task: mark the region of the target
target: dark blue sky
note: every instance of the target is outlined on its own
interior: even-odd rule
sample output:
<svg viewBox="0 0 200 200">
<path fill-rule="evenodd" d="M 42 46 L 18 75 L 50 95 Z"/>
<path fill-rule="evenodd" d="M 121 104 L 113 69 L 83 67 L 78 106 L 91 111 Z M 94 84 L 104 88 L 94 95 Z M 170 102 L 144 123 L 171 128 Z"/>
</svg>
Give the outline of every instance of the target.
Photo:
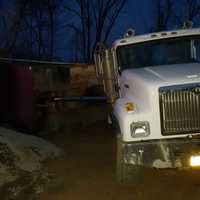
<svg viewBox="0 0 200 200">
<path fill-rule="evenodd" d="M 128 0 L 124 9 L 117 22 L 113 32 L 114 37 L 110 39 L 113 40 L 119 37 L 122 37 L 124 33 L 128 28 L 132 28 L 136 30 L 136 34 L 141 34 L 149 32 L 151 29 L 155 24 L 157 7 L 156 6 L 156 2 L 157 4 L 158 0 Z M 188 10 L 187 3 L 186 5 L 187 0 L 173 0 L 174 4 L 173 9 L 174 13 L 179 17 L 182 22 L 183 24 L 183 22 L 188 20 Z M 169 20 L 168 29 L 175 29 L 180 28 L 180 25 L 174 25 L 172 21 Z M 200 23 L 200 17 L 196 17 L 193 19 L 194 25 L 195 27 L 199 27 Z M 200 0 L 198 0 L 195 2 L 200 3 Z M 164 0 L 160 0 L 161 2 Z"/>
<path fill-rule="evenodd" d="M 123 36 L 127 29 L 132 28 L 136 30 L 136 34 L 141 34 L 149 32 L 155 24 L 156 18 L 156 3 L 159 0 L 128 0 L 122 12 L 119 16 L 111 34 L 109 38 L 109 44 L 113 43 L 117 39 Z M 57 34 L 56 41 L 56 53 L 57 57 L 65 58 L 63 60 L 70 60 L 70 53 L 73 49 L 74 41 L 76 40 L 75 36 L 73 32 L 67 31 L 63 34 L 62 30 L 60 30 L 55 34 Z M 174 0 L 176 3 L 175 11 L 178 16 L 182 16 L 185 20 L 187 18 L 186 9 L 182 2 L 186 2 L 186 0 Z M 61 20 L 60 24 L 67 22 L 67 23 L 72 22 L 76 24 L 77 22 L 76 18 L 68 15 L 60 15 Z M 0 8 L 3 7 L 5 8 L 5 5 L 9 5 L 10 1 L 4 0 L 0 0 Z M 198 26 L 200 21 L 197 17 L 195 20 L 195 26 Z M 168 29 L 169 28 L 175 29 L 174 25 L 169 25 Z M 13 8 L 9 6 L 11 10 Z M 165 0 L 160 0 L 163 1 Z"/>
<path fill-rule="evenodd" d="M 116 24 L 114 33 L 115 32 L 117 33 L 118 37 L 123 35 L 125 31 L 129 28 L 131 28 L 135 29 L 137 34 L 141 34 L 146 32 L 147 30 L 147 25 L 148 27 L 150 23 L 151 25 L 151 19 L 152 15 L 153 7 L 151 3 L 151 0 L 141 0 L 139 1 L 129 0 L 126 5 Z"/>
</svg>

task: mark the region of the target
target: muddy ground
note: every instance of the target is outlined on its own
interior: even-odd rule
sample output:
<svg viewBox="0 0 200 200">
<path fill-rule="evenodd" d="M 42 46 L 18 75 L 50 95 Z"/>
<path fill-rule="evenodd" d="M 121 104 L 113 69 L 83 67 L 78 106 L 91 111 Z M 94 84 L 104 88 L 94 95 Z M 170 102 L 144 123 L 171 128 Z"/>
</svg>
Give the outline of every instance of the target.
<svg viewBox="0 0 200 200">
<path fill-rule="evenodd" d="M 115 156 L 116 152 L 115 137 L 111 127 L 106 123 L 106 110 L 104 105 L 102 106 L 86 108 L 75 112 L 69 113 L 65 123 L 72 126 L 65 128 L 65 131 L 52 134 L 47 138 L 65 150 L 66 154 L 65 158 L 48 163 L 49 173 L 55 177 L 54 182 L 49 185 L 46 192 L 41 194 L 38 200 L 123 200 L 154 200 L 159 199 L 166 200 L 171 199 L 182 200 L 191 199 L 195 200 L 200 199 L 200 172 L 196 171 L 188 171 L 188 172 L 168 170 L 161 171 L 155 170 L 149 170 L 145 171 L 145 178 L 142 184 L 138 185 L 118 185 L 115 178 Z"/>
</svg>

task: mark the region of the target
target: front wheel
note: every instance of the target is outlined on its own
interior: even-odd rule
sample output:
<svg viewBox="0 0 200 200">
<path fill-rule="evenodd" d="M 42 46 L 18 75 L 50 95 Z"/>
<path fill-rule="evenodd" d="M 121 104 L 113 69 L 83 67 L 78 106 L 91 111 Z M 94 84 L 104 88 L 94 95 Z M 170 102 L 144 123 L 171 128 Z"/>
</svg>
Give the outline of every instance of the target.
<svg viewBox="0 0 200 200">
<path fill-rule="evenodd" d="M 125 159 L 126 153 L 124 150 L 124 148 L 125 144 L 123 143 L 121 135 L 117 135 L 117 150 L 116 167 L 116 174 L 118 183 L 123 184 L 129 184 L 127 183 L 134 184 L 138 184 L 141 182 L 142 178 L 142 169 L 140 166 L 126 163 Z"/>
</svg>

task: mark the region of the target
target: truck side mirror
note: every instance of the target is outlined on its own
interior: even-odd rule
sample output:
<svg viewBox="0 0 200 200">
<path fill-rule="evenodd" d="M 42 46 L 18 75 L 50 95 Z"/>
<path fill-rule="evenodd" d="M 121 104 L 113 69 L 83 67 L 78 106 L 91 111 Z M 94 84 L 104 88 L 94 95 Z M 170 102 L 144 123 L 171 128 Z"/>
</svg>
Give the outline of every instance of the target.
<svg viewBox="0 0 200 200">
<path fill-rule="evenodd" d="M 105 47 L 105 45 L 101 44 L 99 44 L 96 49 L 95 54 L 95 63 L 96 73 L 97 77 L 101 84 L 103 84 L 104 89 L 104 93 L 105 91 L 107 97 L 107 101 L 110 103 L 114 103 L 115 101 L 118 97 L 119 93 L 117 87 L 118 89 L 117 73 L 118 75 L 118 73 L 114 66 L 112 50 Z"/>
</svg>

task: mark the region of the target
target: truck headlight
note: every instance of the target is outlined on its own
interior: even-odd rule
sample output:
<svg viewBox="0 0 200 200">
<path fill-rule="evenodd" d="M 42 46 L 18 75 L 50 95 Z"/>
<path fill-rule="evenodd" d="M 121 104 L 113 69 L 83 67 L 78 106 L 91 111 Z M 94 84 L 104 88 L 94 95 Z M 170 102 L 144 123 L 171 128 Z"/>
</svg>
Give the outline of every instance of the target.
<svg viewBox="0 0 200 200">
<path fill-rule="evenodd" d="M 132 123 L 130 129 L 131 127 L 131 136 L 134 137 L 145 137 L 149 135 L 150 135 L 150 127 L 149 122 L 145 122 L 147 121 L 143 122 L 134 122 Z"/>
<path fill-rule="evenodd" d="M 193 167 L 200 167 L 200 155 L 195 155 L 197 156 L 191 156 L 190 159 L 190 166 Z"/>
</svg>

